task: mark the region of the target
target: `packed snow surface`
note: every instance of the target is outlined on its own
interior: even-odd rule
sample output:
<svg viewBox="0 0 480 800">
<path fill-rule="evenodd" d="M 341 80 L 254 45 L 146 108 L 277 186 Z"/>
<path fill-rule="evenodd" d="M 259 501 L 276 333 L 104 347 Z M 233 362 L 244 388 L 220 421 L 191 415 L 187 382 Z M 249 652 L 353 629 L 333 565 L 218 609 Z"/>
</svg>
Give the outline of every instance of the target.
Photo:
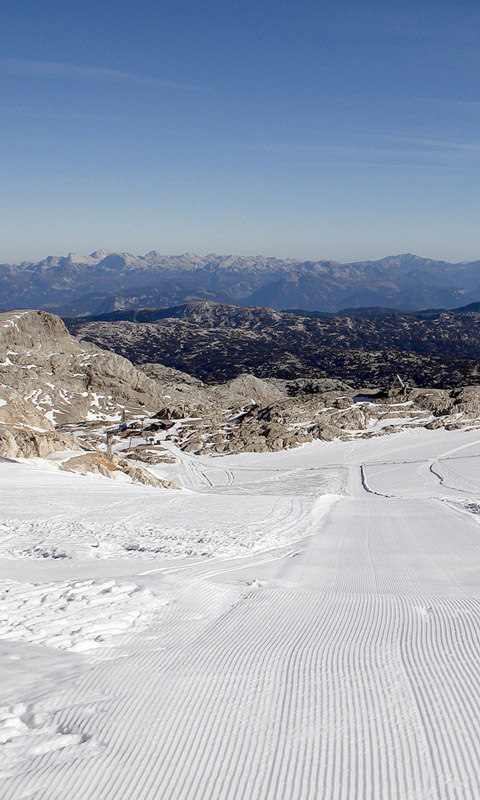
<svg viewBox="0 0 480 800">
<path fill-rule="evenodd" d="M 55 459 L 19 463 L 0 461 L 0 770 L 2 799 L 73 800 L 245 800 L 301 800 L 476 800 L 480 795 L 480 599 L 480 437 L 477 431 L 409 430 L 399 434 L 349 442 L 315 443 L 290 451 L 210 459 L 178 453 L 179 463 L 158 466 L 157 473 L 186 487 L 180 493 L 59 472 Z"/>
</svg>

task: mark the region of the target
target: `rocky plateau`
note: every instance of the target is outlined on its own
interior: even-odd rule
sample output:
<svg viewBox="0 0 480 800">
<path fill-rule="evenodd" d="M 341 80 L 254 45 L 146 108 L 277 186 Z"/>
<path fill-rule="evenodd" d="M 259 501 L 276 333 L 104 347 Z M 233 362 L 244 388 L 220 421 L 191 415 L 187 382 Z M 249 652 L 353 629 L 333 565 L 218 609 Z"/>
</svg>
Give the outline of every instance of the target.
<svg viewBox="0 0 480 800">
<path fill-rule="evenodd" d="M 398 372 L 413 386 L 453 387 L 480 382 L 480 311 L 478 306 L 448 311 L 400 312 L 382 309 L 358 309 L 337 314 L 317 314 L 306 312 L 281 312 L 267 308 L 247 308 L 209 302 L 197 302 L 169 308 L 117 312 L 89 319 L 68 320 L 69 330 L 80 338 L 121 354 L 143 369 L 145 364 L 158 362 L 182 370 L 206 382 L 218 383 L 248 372 L 263 378 L 279 378 L 291 381 L 300 376 L 341 378 L 353 386 L 389 384 Z"/>
<path fill-rule="evenodd" d="M 173 488 L 161 476 L 161 463 L 173 461 L 181 453 L 218 455 L 245 451 L 268 452 L 298 446 L 316 439 L 327 441 L 384 435 L 413 426 L 457 428 L 480 428 L 480 386 L 472 385 L 446 388 L 414 387 L 396 390 L 388 396 L 388 386 L 371 388 L 330 377 L 299 376 L 294 379 L 262 378 L 243 373 L 230 380 L 212 384 L 156 361 L 135 365 L 128 359 L 70 334 L 61 319 L 44 311 L 22 310 L 0 315 L 0 457 L 12 459 L 55 455 L 61 469 L 124 479 L 156 487 Z"/>
</svg>

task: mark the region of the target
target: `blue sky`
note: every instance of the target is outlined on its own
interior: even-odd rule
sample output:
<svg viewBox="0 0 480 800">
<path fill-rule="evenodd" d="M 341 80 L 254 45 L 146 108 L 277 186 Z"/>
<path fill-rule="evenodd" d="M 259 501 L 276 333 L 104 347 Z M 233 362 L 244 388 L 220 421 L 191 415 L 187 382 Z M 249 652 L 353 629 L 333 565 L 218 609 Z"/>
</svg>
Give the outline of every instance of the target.
<svg viewBox="0 0 480 800">
<path fill-rule="evenodd" d="M 71 251 L 83 253 L 103 247 L 111 250 L 259 254 L 298 258 L 356 260 L 409 251 L 454 261 L 480 258 L 480 7 L 478 2 L 343 0 L 255 0 L 155 0 L 134 2 L 51 0 L 3 3 L 0 36 L 1 233 L 0 262 L 39 258 Z"/>
</svg>

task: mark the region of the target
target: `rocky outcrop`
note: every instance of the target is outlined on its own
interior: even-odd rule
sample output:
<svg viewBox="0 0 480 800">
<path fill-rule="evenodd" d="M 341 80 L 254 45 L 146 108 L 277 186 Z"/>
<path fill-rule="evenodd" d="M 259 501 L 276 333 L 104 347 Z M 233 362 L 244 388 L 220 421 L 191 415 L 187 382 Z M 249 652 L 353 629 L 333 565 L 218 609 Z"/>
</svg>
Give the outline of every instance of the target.
<svg viewBox="0 0 480 800">
<path fill-rule="evenodd" d="M 150 445 L 141 445 L 123 452 L 124 456 L 135 461 L 139 461 L 149 465 L 153 465 L 169 463 L 175 463 L 177 460 L 170 452 L 163 447 L 157 445 L 154 447 Z"/>
<path fill-rule="evenodd" d="M 316 395 L 320 394 L 325 397 L 327 393 L 331 393 L 335 397 L 346 394 L 353 395 L 354 389 L 343 381 L 337 379 L 327 378 L 319 379 L 303 377 L 286 383 L 286 390 L 289 396 L 295 397 L 301 395 Z"/>
<path fill-rule="evenodd" d="M 460 388 L 445 390 L 438 389 L 418 390 L 414 390 L 410 392 L 408 396 L 418 407 L 430 410 L 437 417 L 445 416 L 455 414 L 459 414 L 467 418 L 476 418 L 480 417 L 480 386 L 465 386 Z"/>
<path fill-rule="evenodd" d="M 369 415 L 350 400 L 348 412 L 331 406 L 332 394 L 328 392 L 323 396 L 319 394 L 292 398 L 284 395 L 267 405 L 254 403 L 243 407 L 241 411 L 228 417 L 227 412 L 207 415 L 196 421 L 190 433 L 188 424 L 183 424 L 175 435 L 181 447 L 188 452 L 221 454 L 246 451 L 265 452 L 274 452 L 282 449 L 294 447 L 311 441 L 315 438 L 328 441 L 338 437 L 342 438 L 348 430 L 365 429 Z"/>
<path fill-rule="evenodd" d="M 452 406 L 452 400 L 448 390 L 436 389 L 415 389 L 409 392 L 408 397 L 420 408 L 431 411 L 436 416 L 441 416 L 449 413 Z"/>
<path fill-rule="evenodd" d="M 452 405 L 450 413 L 462 413 L 464 416 L 476 418 L 480 418 L 480 386 L 466 386 L 456 390 L 453 390 L 450 394 L 452 401 Z"/>
<path fill-rule="evenodd" d="M 59 318 L 42 311 L 20 311 L 0 315 L 0 456 L 8 458 L 45 457 L 57 451 L 94 449 L 100 446 L 105 447 L 105 424 L 119 418 L 126 409 L 131 414 L 140 413 L 147 416 L 163 406 L 168 399 L 162 392 L 160 383 L 134 367 L 128 360 L 103 350 L 89 343 L 82 343 L 71 336 Z M 112 476 L 121 472 L 129 476 L 133 482 L 163 488 L 172 486 L 141 466 L 127 459 L 110 459 L 101 452 L 89 452 L 69 459 L 61 468 L 81 472 L 98 472 Z M 66 427 L 77 432 L 76 436 L 64 431 Z"/>
<path fill-rule="evenodd" d="M 181 488 L 176 484 L 160 478 L 138 464 L 133 464 L 125 458 L 111 457 L 99 452 L 93 452 L 70 458 L 62 463 L 61 470 L 69 472 L 74 472 L 82 475 L 97 474 L 110 478 L 114 478 L 120 474 L 125 474 L 135 483 L 158 488 L 177 489 Z"/>
<path fill-rule="evenodd" d="M 265 380 L 262 380 L 250 374 L 241 374 L 236 378 L 212 388 L 209 394 L 210 401 L 225 408 L 236 408 L 244 406 L 246 402 L 258 405 L 265 405 L 281 399 L 283 395 L 282 391 L 273 383 Z"/>
<path fill-rule="evenodd" d="M 138 464 L 132 464 L 132 462 L 124 458 L 120 458 L 116 460 L 119 469 L 125 474 L 130 477 L 133 483 L 137 483 L 156 488 L 173 489 L 179 490 L 180 486 L 174 482 L 160 478 L 145 468 Z"/>
<path fill-rule="evenodd" d="M 22 428 L 4 425 L 0 425 L 0 456 L 7 458 L 19 458 L 44 457 L 58 451 L 79 449 L 79 444 L 73 436 L 52 431 L 36 431 L 29 428 Z"/>
</svg>

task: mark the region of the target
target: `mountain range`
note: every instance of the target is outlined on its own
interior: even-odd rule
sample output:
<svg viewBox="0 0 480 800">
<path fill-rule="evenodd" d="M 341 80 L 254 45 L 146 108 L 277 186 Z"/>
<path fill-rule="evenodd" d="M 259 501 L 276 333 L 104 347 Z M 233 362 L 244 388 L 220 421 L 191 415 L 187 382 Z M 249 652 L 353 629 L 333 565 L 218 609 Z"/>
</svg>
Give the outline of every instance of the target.
<svg viewBox="0 0 480 800">
<path fill-rule="evenodd" d="M 72 254 L 60 257 L 49 256 L 41 261 L 0 265 L 0 311 L 15 308 L 39 308 L 69 317 L 77 317 L 145 307 L 165 307 L 198 301 L 211 301 L 239 306 L 267 306 L 277 310 L 298 308 L 307 311 L 335 312 L 345 308 L 382 307 L 404 310 L 419 310 L 425 308 L 451 308 L 480 301 L 480 261 L 451 263 L 424 258 L 408 253 L 376 260 L 342 264 L 334 261 L 306 261 L 210 254 L 203 257 L 191 253 L 175 256 L 164 256 L 154 250 L 142 256 L 98 250 L 87 256 Z"/>
</svg>

